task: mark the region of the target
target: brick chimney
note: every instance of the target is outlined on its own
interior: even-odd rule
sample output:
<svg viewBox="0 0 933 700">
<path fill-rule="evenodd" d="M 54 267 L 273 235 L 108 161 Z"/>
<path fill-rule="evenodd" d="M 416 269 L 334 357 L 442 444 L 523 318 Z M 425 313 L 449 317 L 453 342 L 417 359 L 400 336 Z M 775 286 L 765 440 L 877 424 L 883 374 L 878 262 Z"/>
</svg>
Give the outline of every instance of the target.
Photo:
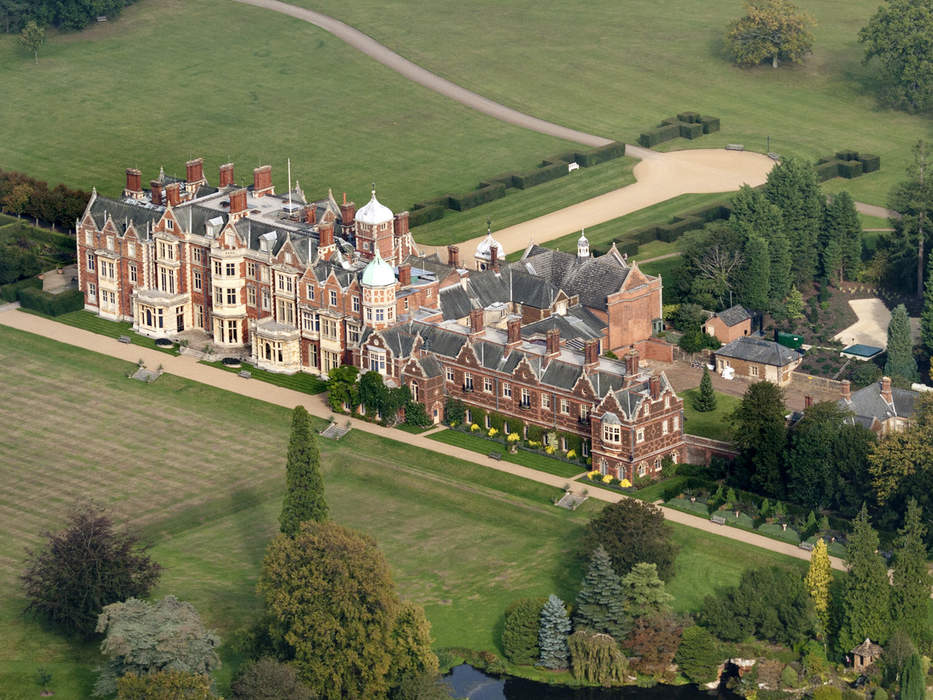
<svg viewBox="0 0 933 700">
<path fill-rule="evenodd" d="M 305 207 L 304 212 L 304 220 L 306 224 L 313 225 L 316 221 L 316 207 L 312 204 Z"/>
<path fill-rule="evenodd" d="M 586 368 L 590 369 L 598 364 L 599 358 L 599 340 L 594 338 L 585 341 L 584 346 L 584 359 Z"/>
<path fill-rule="evenodd" d="M 397 237 L 401 237 L 409 233 L 409 211 L 404 211 L 394 215 L 394 233 Z"/>
<path fill-rule="evenodd" d="M 632 376 L 638 374 L 639 370 L 639 355 L 637 351 L 632 351 L 624 356 L 625 370 L 626 374 Z"/>
<path fill-rule="evenodd" d="M 151 203 L 160 207 L 163 203 L 163 190 L 161 182 L 157 180 L 150 181 L 151 195 Z"/>
<path fill-rule="evenodd" d="M 809 395 L 805 395 L 804 400 L 804 405 L 805 409 L 806 409 L 810 408 L 813 404 L 813 397 Z"/>
<path fill-rule="evenodd" d="M 484 328 L 484 310 L 481 308 L 474 308 L 470 310 L 469 317 L 471 336 L 477 336 L 483 332 Z"/>
<path fill-rule="evenodd" d="M 411 285 L 411 266 L 408 264 L 398 265 L 398 279 L 401 285 L 404 287 Z"/>
<path fill-rule="evenodd" d="M 318 229 L 319 235 L 319 248 L 329 248 L 334 246 L 334 226 L 332 221 L 322 221 L 319 225 Z"/>
<path fill-rule="evenodd" d="M 126 191 L 137 193 L 141 192 L 141 174 L 140 170 L 133 168 L 126 168 Z"/>
<path fill-rule="evenodd" d="M 203 170 L 203 158 L 197 158 L 186 162 L 186 178 L 188 183 L 192 183 L 201 181 L 204 179 Z"/>
<path fill-rule="evenodd" d="M 265 165 L 254 169 L 253 174 L 254 174 L 253 191 L 254 196 L 259 197 L 274 193 L 274 189 L 272 184 L 271 171 L 271 165 Z"/>
<path fill-rule="evenodd" d="M 460 268 L 459 249 L 456 245 L 448 245 L 447 249 L 448 259 L 447 261 L 449 266 L 456 268 Z"/>
<path fill-rule="evenodd" d="M 247 208 L 247 190 L 243 188 L 235 191 L 230 194 L 230 205 L 229 214 L 235 219 L 241 218 L 245 215 Z"/>
<path fill-rule="evenodd" d="M 549 358 L 553 358 L 560 354 L 560 330 L 553 328 L 546 331 L 546 353 Z"/>
<path fill-rule="evenodd" d="M 660 396 L 660 377 L 657 375 L 651 375 L 649 378 L 649 392 L 652 400 L 657 400 Z"/>
<path fill-rule="evenodd" d="M 343 194 L 343 202 L 340 207 L 342 224 L 344 226 L 352 226 L 355 220 L 356 207 L 354 202 L 346 202 L 346 193 Z"/>
<path fill-rule="evenodd" d="M 847 402 L 851 401 L 850 384 L 849 380 L 844 380 L 840 382 L 841 398 Z"/>
<path fill-rule="evenodd" d="M 490 269 L 499 272 L 498 250 L 498 246 L 490 246 Z"/>
<path fill-rule="evenodd" d="M 234 185 L 234 163 L 227 163 L 219 166 L 219 187 L 221 188 Z"/>
<path fill-rule="evenodd" d="M 521 342 L 521 321 L 520 317 L 510 316 L 507 321 L 507 341 L 509 348 L 517 347 Z"/>
<path fill-rule="evenodd" d="M 893 403 L 893 395 L 891 385 L 891 379 L 885 375 L 881 380 L 881 391 L 880 393 L 883 400 L 887 403 Z"/>
<path fill-rule="evenodd" d="M 174 207 L 180 203 L 180 184 L 176 181 L 165 186 L 165 193 L 168 204 Z"/>
</svg>

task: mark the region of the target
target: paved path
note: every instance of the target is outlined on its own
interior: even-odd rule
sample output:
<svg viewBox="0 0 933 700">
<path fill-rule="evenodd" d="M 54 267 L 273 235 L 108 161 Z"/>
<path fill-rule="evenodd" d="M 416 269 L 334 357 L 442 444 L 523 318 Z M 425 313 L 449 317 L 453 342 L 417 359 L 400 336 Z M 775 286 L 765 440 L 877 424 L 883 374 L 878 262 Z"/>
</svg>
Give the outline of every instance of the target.
<svg viewBox="0 0 933 700">
<path fill-rule="evenodd" d="M 134 345 L 121 344 L 117 340 L 13 309 L 0 311 L 0 324 L 40 335 L 64 343 L 134 363 L 141 358 L 149 368 L 162 365 L 164 371 L 188 379 L 289 408 L 302 404 L 311 414 L 324 418 L 333 414 L 321 395 L 313 396 L 276 386 L 260 380 L 240 378 L 237 374 L 199 363 L 191 356 L 176 356 Z M 352 428 L 449 456 L 561 489 L 570 480 L 515 464 L 490 460 L 474 452 L 428 439 L 422 435 L 413 435 L 351 418 Z M 702 518 L 668 508 L 662 507 L 665 517 L 671 521 L 792 557 L 809 560 L 809 553 L 795 546 L 731 527 L 716 525 Z M 608 502 L 617 502 L 626 496 L 593 486 L 589 488 L 589 497 Z M 833 567 L 844 571 L 843 561 L 832 557 Z M 572 483 L 575 492 L 586 488 L 585 484 Z"/>
<path fill-rule="evenodd" d="M 888 209 L 884 207 L 869 204 L 860 202 L 854 202 L 856 211 L 863 214 L 879 218 L 901 218 L 901 214 L 893 210 Z"/>
<path fill-rule="evenodd" d="M 403 76 L 425 87 L 499 120 L 554 137 L 593 147 L 603 146 L 612 143 L 611 139 L 589 134 L 543 120 L 507 107 L 457 85 L 409 61 L 355 28 L 324 14 L 275 0 L 235 0 L 241 3 L 279 12 L 316 25 Z"/>
</svg>

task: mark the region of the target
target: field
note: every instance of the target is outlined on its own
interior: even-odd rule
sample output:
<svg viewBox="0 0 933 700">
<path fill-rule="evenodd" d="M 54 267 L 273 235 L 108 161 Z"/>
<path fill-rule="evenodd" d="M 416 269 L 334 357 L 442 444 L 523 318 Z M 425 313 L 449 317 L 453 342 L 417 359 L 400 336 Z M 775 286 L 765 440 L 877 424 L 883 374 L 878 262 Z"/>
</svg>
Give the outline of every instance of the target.
<svg viewBox="0 0 933 700">
<path fill-rule="evenodd" d="M 0 423 L 13 427 L 0 441 L 0 566 L 0 685 L 13 698 L 35 696 L 33 677 L 38 664 L 54 670 L 56 698 L 84 698 L 99 659 L 94 646 L 70 643 L 18 614 L 24 603 L 16 585 L 25 546 L 37 545 L 42 529 L 57 527 L 76 496 L 91 497 L 111 508 L 117 520 L 140 528 L 166 572 L 155 596 L 172 593 L 195 604 L 209 625 L 226 638 L 259 610 L 254 587 L 266 543 L 276 533 L 289 411 L 168 375 L 148 386 L 125 379 L 129 364 L 0 327 Z M 555 592 L 570 599 L 582 573 L 574 555 L 580 528 L 601 506 L 591 500 L 572 514 L 549 505 L 559 490 L 355 431 L 338 443 L 321 441 L 327 496 L 334 519 L 373 534 L 390 563 L 402 595 L 425 604 L 437 645 L 497 650 L 502 611 L 513 598 Z M 677 575 L 670 585 L 678 610 L 691 610 L 713 586 L 735 583 L 745 566 L 787 560 L 778 555 L 677 526 L 674 533 L 681 548 Z M 222 691 L 239 660 L 226 645 L 219 680 Z"/>
<path fill-rule="evenodd" d="M 837 179 L 826 184 L 826 190 L 849 189 L 858 200 L 883 205 L 892 185 L 902 177 L 916 139 L 933 137 L 932 119 L 877 108 L 875 97 L 878 79 L 871 66 L 864 66 L 856 34 L 879 6 L 878 0 L 857 0 L 841 5 L 833 0 L 811 0 L 801 7 L 815 17 L 814 52 L 801 67 L 738 69 L 723 57 L 722 36 L 726 24 L 741 13 L 742 4 L 734 0 L 621 3 L 605 0 L 574 4 L 484 0 L 468 3 L 440 0 L 431 3 L 321 0 L 292 0 L 344 20 L 417 63 L 483 95 L 536 116 L 588 132 L 633 143 L 639 133 L 680 111 L 695 110 L 722 118 L 722 132 L 691 141 L 676 139 L 665 148 L 708 148 L 736 142 L 756 151 L 772 151 L 815 159 L 846 147 L 882 156 L 882 171 L 849 181 Z"/>
</svg>

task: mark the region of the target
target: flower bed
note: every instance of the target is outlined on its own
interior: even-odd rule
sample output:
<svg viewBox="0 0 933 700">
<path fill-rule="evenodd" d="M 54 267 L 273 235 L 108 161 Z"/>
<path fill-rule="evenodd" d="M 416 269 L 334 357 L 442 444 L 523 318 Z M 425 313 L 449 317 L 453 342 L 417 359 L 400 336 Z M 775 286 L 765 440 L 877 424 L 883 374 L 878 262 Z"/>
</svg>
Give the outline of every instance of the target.
<svg viewBox="0 0 933 700">
<path fill-rule="evenodd" d="M 675 498 L 667 501 L 665 505 L 670 507 L 703 517 L 709 517 L 708 508 L 706 503 L 699 500 L 692 502 L 688 499 L 684 498 Z"/>
<path fill-rule="evenodd" d="M 757 529 L 758 533 L 770 537 L 793 544 L 799 544 L 801 540 L 797 531 L 789 526 L 785 531 L 779 523 L 765 523 Z"/>
</svg>

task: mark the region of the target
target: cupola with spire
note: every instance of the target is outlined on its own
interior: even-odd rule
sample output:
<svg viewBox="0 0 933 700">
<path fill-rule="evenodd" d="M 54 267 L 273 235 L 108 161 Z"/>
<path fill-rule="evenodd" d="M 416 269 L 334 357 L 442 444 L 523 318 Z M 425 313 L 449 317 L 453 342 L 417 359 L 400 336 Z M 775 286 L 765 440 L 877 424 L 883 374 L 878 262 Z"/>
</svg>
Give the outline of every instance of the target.
<svg viewBox="0 0 933 700">
<path fill-rule="evenodd" d="M 380 203 L 376 196 L 375 184 L 373 184 L 371 197 L 370 201 L 355 213 L 354 223 L 356 242 L 356 248 L 362 258 L 368 260 L 373 258 L 378 251 L 383 259 L 395 261 L 394 239 L 394 214 L 389 208 Z"/>
<path fill-rule="evenodd" d="M 492 236 L 491 229 L 491 221 L 487 219 L 487 235 L 477 246 L 474 256 L 476 265 L 476 269 L 481 271 L 496 268 L 500 262 L 504 262 L 505 256 L 504 247 Z"/>
<path fill-rule="evenodd" d="M 581 229 L 581 234 L 577 242 L 577 258 L 586 258 L 590 257 L 590 253 L 589 242 L 585 235 L 584 229 Z"/>
<path fill-rule="evenodd" d="M 382 257 L 377 247 L 374 258 L 366 265 L 361 275 L 363 315 L 363 321 L 368 326 L 376 329 L 387 328 L 395 323 L 396 286 L 396 278 L 394 269 Z"/>
</svg>

